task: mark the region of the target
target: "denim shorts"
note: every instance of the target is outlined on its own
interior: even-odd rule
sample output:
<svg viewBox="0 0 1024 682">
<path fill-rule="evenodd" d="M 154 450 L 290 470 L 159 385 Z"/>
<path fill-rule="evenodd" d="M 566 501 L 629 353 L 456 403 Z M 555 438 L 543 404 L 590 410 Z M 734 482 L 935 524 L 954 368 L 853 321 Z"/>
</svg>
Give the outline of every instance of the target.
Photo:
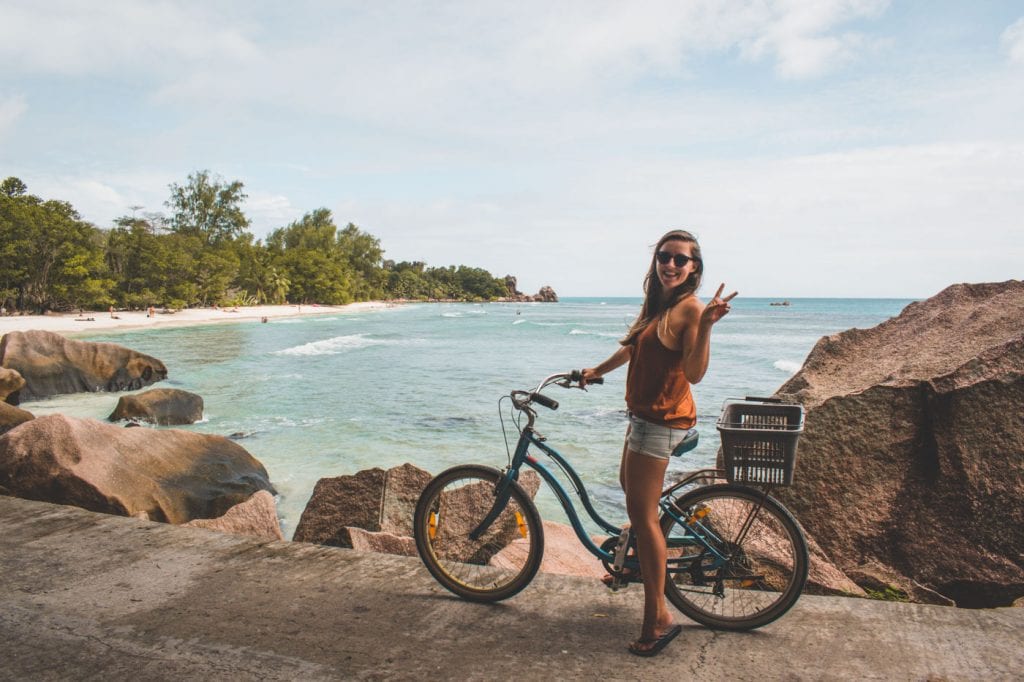
<svg viewBox="0 0 1024 682">
<path fill-rule="evenodd" d="M 629 427 L 626 438 L 626 444 L 629 449 L 642 454 L 662 459 L 669 459 L 672 451 L 683 439 L 689 431 L 685 429 L 675 429 L 659 424 L 648 422 L 630 413 L 629 418 Z"/>
</svg>

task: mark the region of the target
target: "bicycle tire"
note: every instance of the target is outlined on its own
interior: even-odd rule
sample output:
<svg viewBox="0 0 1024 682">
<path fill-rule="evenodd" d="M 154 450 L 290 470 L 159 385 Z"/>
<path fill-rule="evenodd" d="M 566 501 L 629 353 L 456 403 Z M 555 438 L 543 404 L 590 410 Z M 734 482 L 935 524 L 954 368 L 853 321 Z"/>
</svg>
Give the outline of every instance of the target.
<svg viewBox="0 0 1024 682">
<path fill-rule="evenodd" d="M 530 583 L 540 566 L 543 554 L 543 529 L 540 516 L 531 499 L 518 483 L 512 483 L 508 504 L 481 539 L 472 542 L 467 536 L 493 507 L 495 488 L 503 473 L 494 468 L 480 465 L 462 465 L 448 469 L 432 479 L 419 498 L 414 517 L 414 536 L 420 557 L 434 578 L 448 590 L 465 599 L 478 602 L 497 602 L 515 595 Z"/>
<path fill-rule="evenodd" d="M 695 514 L 706 513 L 693 528 L 663 512 L 660 525 L 669 549 L 669 572 L 666 577 L 665 595 L 686 616 L 712 629 L 740 631 L 763 627 L 786 613 L 798 600 L 807 578 L 809 560 L 806 541 L 800 527 L 789 511 L 773 498 L 764 496 L 760 491 L 732 484 L 721 484 L 696 489 L 677 499 L 676 510 L 684 521 L 689 521 Z M 716 564 L 709 550 L 692 540 L 684 539 L 689 532 L 699 532 L 717 550 L 729 558 Z M 762 501 L 747 531 L 739 536 L 745 521 Z"/>
</svg>

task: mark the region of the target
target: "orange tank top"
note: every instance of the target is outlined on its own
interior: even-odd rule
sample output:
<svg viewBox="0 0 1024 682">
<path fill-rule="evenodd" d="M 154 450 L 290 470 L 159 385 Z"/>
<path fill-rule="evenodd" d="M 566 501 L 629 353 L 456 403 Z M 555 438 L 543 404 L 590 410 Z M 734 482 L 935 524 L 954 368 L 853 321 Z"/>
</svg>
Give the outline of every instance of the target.
<svg viewBox="0 0 1024 682">
<path fill-rule="evenodd" d="M 689 383 L 683 369 L 683 352 L 666 348 L 658 337 L 657 330 L 659 318 L 648 325 L 635 340 L 627 371 L 626 390 L 626 403 L 630 412 L 647 421 L 662 424 L 671 428 L 686 429 L 692 428 L 696 422 L 696 410 Z"/>
</svg>

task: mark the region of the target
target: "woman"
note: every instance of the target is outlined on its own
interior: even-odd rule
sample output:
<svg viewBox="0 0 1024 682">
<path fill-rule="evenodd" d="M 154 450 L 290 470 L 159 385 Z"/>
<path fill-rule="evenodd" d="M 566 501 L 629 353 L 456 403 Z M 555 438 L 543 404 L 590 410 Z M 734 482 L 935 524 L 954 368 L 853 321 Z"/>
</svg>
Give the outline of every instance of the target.
<svg viewBox="0 0 1024 682">
<path fill-rule="evenodd" d="M 644 284 L 645 298 L 641 313 L 613 355 L 595 367 L 583 370 L 584 383 L 629 363 L 626 385 L 626 398 L 630 422 L 620 468 L 620 482 L 625 493 L 627 511 L 636 540 L 644 592 L 644 616 L 640 637 L 629 645 L 629 652 L 648 657 L 659 653 L 681 630 L 668 610 L 664 594 L 666 547 L 658 522 L 658 503 L 671 451 L 696 422 L 696 409 L 689 386 L 702 380 L 709 363 L 711 327 L 730 311 L 729 303 L 736 295 L 736 291 L 722 299 L 723 284 L 705 307 L 696 297 L 704 267 L 696 238 L 684 230 L 672 230 L 658 240 Z"/>
</svg>

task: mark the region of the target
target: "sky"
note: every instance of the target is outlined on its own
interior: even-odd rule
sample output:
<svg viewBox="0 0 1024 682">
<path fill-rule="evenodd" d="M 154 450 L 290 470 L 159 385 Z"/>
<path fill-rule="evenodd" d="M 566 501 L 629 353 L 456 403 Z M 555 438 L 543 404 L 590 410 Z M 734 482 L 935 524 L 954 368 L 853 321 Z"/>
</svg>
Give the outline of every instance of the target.
<svg viewBox="0 0 1024 682">
<path fill-rule="evenodd" d="M 668 229 L 687 228 L 699 237 L 705 260 L 704 298 L 722 283 L 742 296 L 924 298 L 954 283 L 1021 279 L 1024 259 L 1024 2 L 839 0 L 615 2 L 349 2 L 0 0 L 0 177 L 19 176 L 33 195 L 69 201 L 87 221 L 106 229 L 120 216 L 168 211 L 169 186 L 200 170 L 244 183 L 252 232 L 260 238 L 320 207 L 378 237 L 388 259 L 480 266 L 499 276 L 514 274 L 525 293 L 550 284 L 560 296 L 639 296 L 656 239 Z"/>
</svg>

